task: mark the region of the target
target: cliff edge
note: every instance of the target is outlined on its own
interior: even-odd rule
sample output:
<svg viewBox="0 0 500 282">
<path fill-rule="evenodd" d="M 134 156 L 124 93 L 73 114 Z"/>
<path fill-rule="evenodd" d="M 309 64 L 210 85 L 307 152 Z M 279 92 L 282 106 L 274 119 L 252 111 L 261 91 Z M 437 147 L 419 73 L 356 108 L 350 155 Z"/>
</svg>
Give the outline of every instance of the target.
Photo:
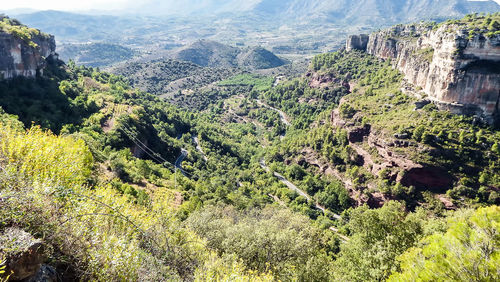
<svg viewBox="0 0 500 282">
<path fill-rule="evenodd" d="M 369 36 L 363 35 L 350 36 L 345 47 L 349 51 L 354 49 L 364 51 L 379 58 L 392 60 L 394 66 L 404 74 L 407 81 L 412 84 L 439 107 L 457 114 L 477 115 L 482 117 L 489 123 L 498 123 L 500 118 L 500 13 L 483 16 L 470 15 L 461 20 L 448 21 L 439 25 L 435 24 L 398 25 L 389 29 L 373 33 Z"/>
<path fill-rule="evenodd" d="M 55 52 L 56 46 L 55 41 L 53 36 L 43 33 L 36 29 L 30 28 L 13 19 L 0 15 L 0 79 L 9 79 L 20 76 L 29 77 L 35 77 L 43 74 L 43 70 L 46 64 L 47 59 L 57 56 Z"/>
</svg>

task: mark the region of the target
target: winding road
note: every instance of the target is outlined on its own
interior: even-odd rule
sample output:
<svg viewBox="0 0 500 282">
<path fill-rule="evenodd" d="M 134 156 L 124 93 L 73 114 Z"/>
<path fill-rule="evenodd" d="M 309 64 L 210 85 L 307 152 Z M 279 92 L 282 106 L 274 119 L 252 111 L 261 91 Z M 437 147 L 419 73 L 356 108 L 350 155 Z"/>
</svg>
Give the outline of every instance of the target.
<svg viewBox="0 0 500 282">
<path fill-rule="evenodd" d="M 188 153 L 188 151 L 183 148 L 181 150 L 181 154 L 177 159 L 175 162 L 175 167 L 180 170 L 183 175 L 186 176 L 187 176 L 186 173 L 182 167 L 182 163 L 185 158 L 187 157 Z"/>
<path fill-rule="evenodd" d="M 291 124 L 286 114 L 282 111 L 267 104 L 262 102 L 261 100 L 257 99 L 256 98 L 256 102 L 260 105 L 266 107 L 275 111 L 279 113 L 281 120 L 286 126 L 290 126 Z"/>
<path fill-rule="evenodd" d="M 192 139 L 193 143 L 196 145 L 196 149 L 202 154 L 203 158 L 207 163 L 208 159 L 204 152 L 199 143 L 199 140 L 197 136 L 193 136 Z"/>
<path fill-rule="evenodd" d="M 277 172 L 273 172 L 274 176 L 276 177 L 290 189 L 297 192 L 297 193 L 305 198 L 309 201 L 313 200 L 307 193 L 299 188 L 291 182 L 284 177 L 284 176 Z M 338 220 L 341 219 L 341 216 L 332 212 L 328 210 L 324 207 L 319 204 L 319 203 L 315 202 L 315 207 L 320 210 L 325 214 L 331 214 L 334 218 Z M 264 159 L 261 159 L 259 163 L 262 168 L 268 172 L 270 171 L 269 167 L 266 165 Z"/>
</svg>

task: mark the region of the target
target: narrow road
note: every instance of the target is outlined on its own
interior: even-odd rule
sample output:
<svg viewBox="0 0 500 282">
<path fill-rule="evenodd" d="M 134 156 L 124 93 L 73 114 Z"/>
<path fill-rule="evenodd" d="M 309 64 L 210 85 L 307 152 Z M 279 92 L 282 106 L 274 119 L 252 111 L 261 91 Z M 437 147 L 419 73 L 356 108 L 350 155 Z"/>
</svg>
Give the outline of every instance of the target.
<svg viewBox="0 0 500 282">
<path fill-rule="evenodd" d="M 299 188 L 291 182 L 288 180 L 282 175 L 276 172 L 273 172 L 274 176 L 276 177 L 290 189 L 297 192 L 300 195 L 304 197 L 309 201 L 312 201 L 312 198 L 304 191 Z M 325 214 L 330 214 L 336 219 L 341 219 L 340 215 L 338 215 L 328 210 L 319 204 L 319 203 L 315 202 L 315 207 L 320 210 Z M 269 167 L 266 165 L 264 159 L 261 159 L 259 163 L 262 168 L 268 172 L 270 171 Z"/>
<path fill-rule="evenodd" d="M 258 99 L 256 99 L 257 103 L 262 106 L 266 107 L 275 111 L 279 113 L 281 120 L 286 126 L 290 126 L 291 124 L 286 114 L 282 111 L 278 109 L 264 103 Z"/>
<path fill-rule="evenodd" d="M 175 162 L 175 167 L 180 170 L 183 175 L 186 176 L 186 172 L 183 170 L 182 165 L 183 160 L 187 157 L 188 153 L 188 151 L 183 148 L 181 150 L 181 154 L 177 159 Z"/>
<path fill-rule="evenodd" d="M 208 159 L 204 152 L 199 143 L 199 140 L 197 136 L 193 136 L 192 138 L 193 142 L 196 146 L 196 149 L 202 154 L 203 158 L 206 161 L 204 162 L 208 161 Z"/>
</svg>

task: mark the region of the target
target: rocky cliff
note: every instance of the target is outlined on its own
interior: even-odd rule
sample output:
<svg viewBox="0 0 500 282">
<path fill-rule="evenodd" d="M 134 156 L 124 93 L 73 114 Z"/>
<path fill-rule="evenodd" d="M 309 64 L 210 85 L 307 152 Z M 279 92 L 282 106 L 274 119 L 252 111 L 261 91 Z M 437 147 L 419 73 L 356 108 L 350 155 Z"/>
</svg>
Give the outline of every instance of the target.
<svg viewBox="0 0 500 282">
<path fill-rule="evenodd" d="M 40 32 L 39 30 L 29 28 L 14 20 L 4 17 L 0 17 L 0 79 L 10 79 L 18 76 L 33 77 L 37 75 L 43 74 L 43 70 L 46 64 L 46 60 L 51 57 L 56 55 L 55 51 L 56 47 L 54 37 Z"/>
<path fill-rule="evenodd" d="M 362 35 L 353 35 L 349 36 L 347 40 L 346 47 L 347 51 L 356 50 L 360 50 L 364 51 L 366 50 L 369 39 L 369 35 L 365 34 L 360 34 Z"/>
<path fill-rule="evenodd" d="M 500 103 L 500 33 L 492 32 L 486 35 L 476 28 L 473 29 L 456 21 L 441 25 L 426 24 L 412 25 L 401 25 L 382 31 L 371 34 L 366 43 L 366 37 L 360 36 L 351 36 L 347 42 L 346 50 L 358 49 L 384 59 L 392 59 L 394 66 L 404 73 L 406 80 L 425 92 L 429 99 L 442 108 L 447 109 L 458 114 L 472 114 L 481 116 L 487 121 L 491 123 L 499 121 Z"/>
</svg>

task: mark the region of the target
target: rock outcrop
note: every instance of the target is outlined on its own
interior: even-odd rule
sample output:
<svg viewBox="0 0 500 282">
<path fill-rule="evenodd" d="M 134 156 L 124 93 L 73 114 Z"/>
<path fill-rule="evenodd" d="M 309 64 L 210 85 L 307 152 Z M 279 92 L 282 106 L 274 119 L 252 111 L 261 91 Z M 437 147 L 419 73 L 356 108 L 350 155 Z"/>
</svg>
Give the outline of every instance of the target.
<svg viewBox="0 0 500 282">
<path fill-rule="evenodd" d="M 4 231 L 0 236 L 0 254 L 6 261 L 5 266 L 6 264 L 5 274 L 10 275 L 9 279 L 16 281 L 26 279 L 35 276 L 39 270 L 44 260 L 43 247 L 42 241 L 34 238 L 28 233 L 20 229 L 12 227 L 4 230 Z"/>
<path fill-rule="evenodd" d="M 385 171 L 386 175 L 384 177 L 392 182 L 394 181 L 402 184 L 407 187 L 412 186 L 421 189 L 437 192 L 443 192 L 450 188 L 454 181 L 453 176 L 443 169 L 438 167 L 423 165 L 413 161 L 405 155 L 397 152 L 399 147 L 412 147 L 413 150 L 420 150 L 419 145 L 409 141 L 402 141 L 397 138 L 408 138 L 399 134 L 393 138 L 385 138 L 368 124 L 361 126 L 357 126 L 351 122 L 344 120 L 339 114 L 338 110 L 334 110 L 331 114 L 330 120 L 336 128 L 342 128 L 346 130 L 348 135 L 349 144 L 354 150 L 358 156 L 361 165 L 374 176 L 378 176 L 381 172 Z M 376 149 L 370 152 L 363 146 L 363 142 L 371 148 Z"/>
<path fill-rule="evenodd" d="M 348 37 L 346 45 L 346 49 L 347 51 L 356 50 L 360 50 L 364 51 L 367 49 L 367 45 L 369 40 L 369 35 L 365 34 L 360 34 L 362 35 L 352 35 Z"/>
<path fill-rule="evenodd" d="M 31 77 L 43 74 L 43 70 L 46 65 L 46 60 L 50 57 L 56 55 L 55 51 L 56 47 L 55 41 L 53 36 L 47 35 L 40 32 L 35 32 L 36 34 L 30 34 L 31 38 L 23 38 L 14 32 L 9 32 L 0 28 L 0 79 L 10 79 L 18 76 Z M 0 17 L 0 22 L 3 18 L 5 17 Z"/>
<path fill-rule="evenodd" d="M 429 24 L 422 24 L 418 25 L 401 25 L 382 31 L 371 34 L 365 48 L 363 36 L 350 37 L 346 46 L 347 50 L 359 49 L 383 59 L 392 59 L 393 65 L 403 73 L 407 81 L 423 90 L 433 102 L 442 108 L 458 114 L 479 115 L 490 123 L 498 122 L 500 115 L 500 35 L 498 34 L 487 37 L 481 34 L 469 35 L 469 31 L 461 25 L 451 24 L 444 24 L 439 27 Z"/>
</svg>

